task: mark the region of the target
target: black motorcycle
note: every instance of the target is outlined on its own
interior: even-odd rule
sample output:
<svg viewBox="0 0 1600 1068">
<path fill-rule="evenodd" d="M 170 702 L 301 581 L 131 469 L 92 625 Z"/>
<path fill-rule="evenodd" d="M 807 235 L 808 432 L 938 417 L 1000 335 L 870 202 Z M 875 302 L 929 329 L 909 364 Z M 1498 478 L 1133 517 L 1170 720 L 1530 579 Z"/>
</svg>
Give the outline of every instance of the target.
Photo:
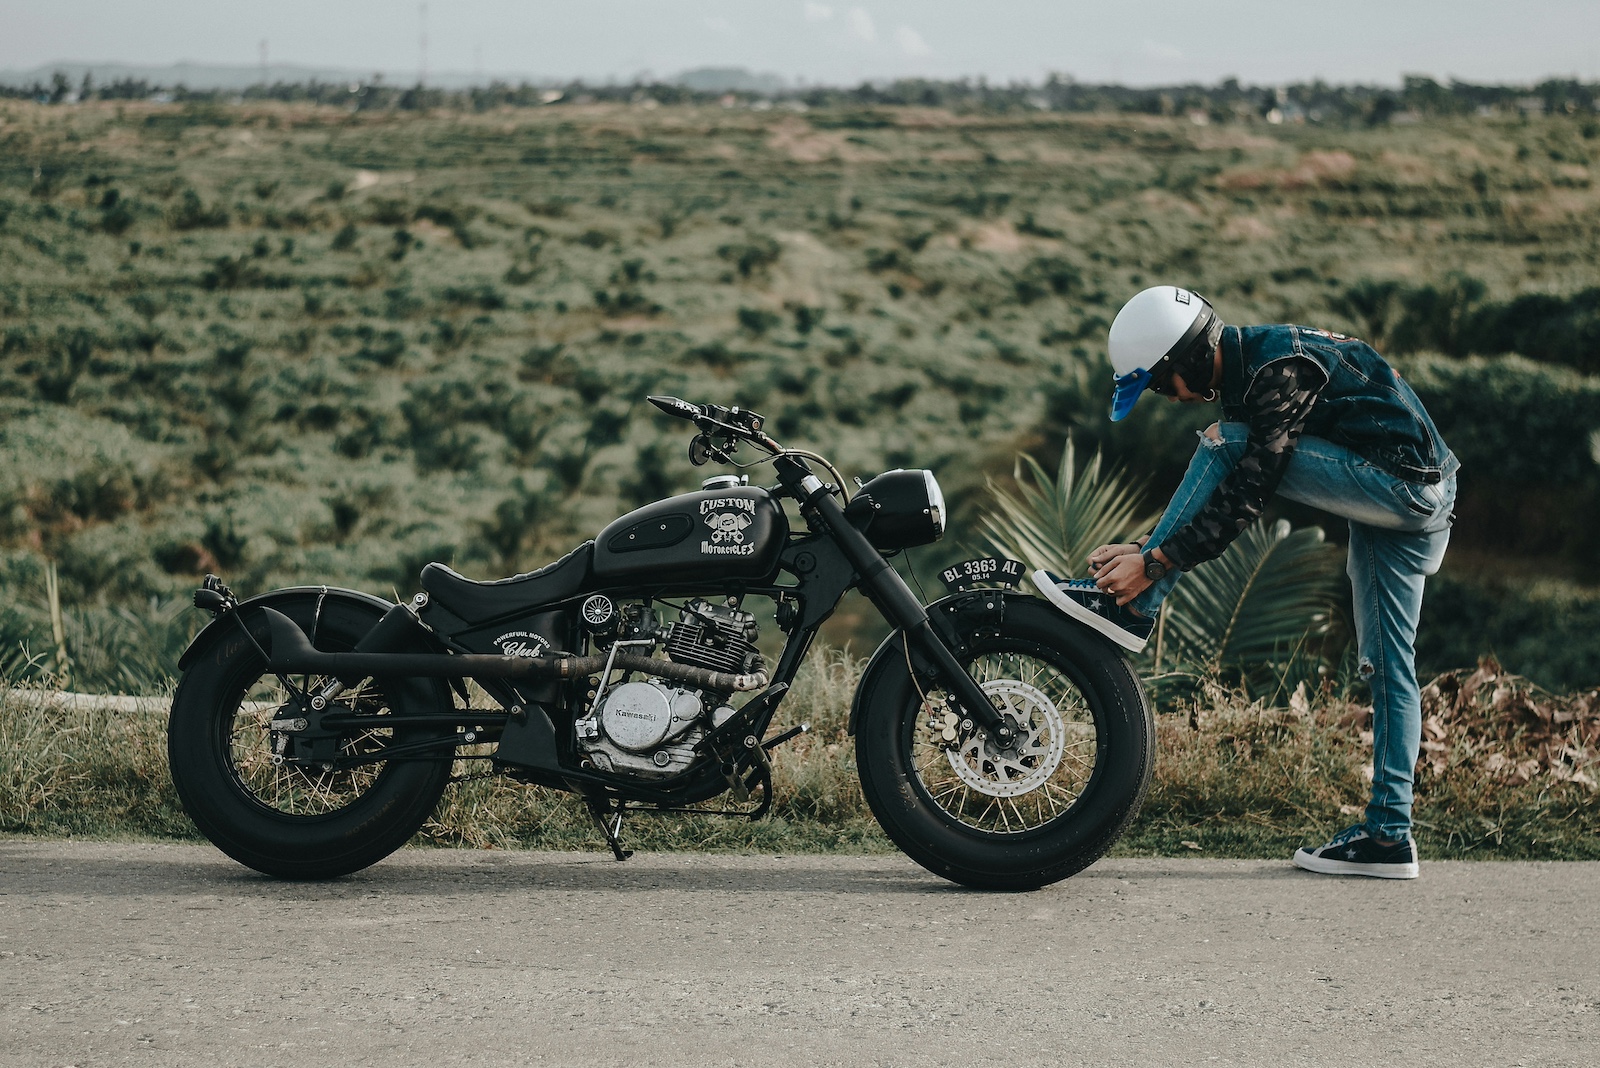
<svg viewBox="0 0 1600 1068">
<path fill-rule="evenodd" d="M 619 861 L 623 815 L 634 810 L 713 811 L 759 818 L 773 800 L 769 752 L 804 729 L 768 730 L 819 628 L 849 589 L 859 589 L 895 628 L 867 663 L 848 718 L 864 794 L 887 835 L 919 865 L 975 888 L 1030 889 L 1068 877 L 1100 858 L 1133 819 L 1150 782 L 1154 719 L 1139 680 L 1119 648 L 1039 599 L 1015 592 L 1022 565 L 997 558 L 969 561 L 942 574 L 952 593 L 925 607 L 885 557 L 943 536 L 946 506 L 931 471 L 891 470 L 850 491 L 824 457 L 777 444 L 754 412 L 651 396 L 658 409 L 696 424 L 690 461 L 730 463 L 741 444 L 755 448 L 777 473 L 771 489 L 732 474 L 627 514 L 553 565 L 500 581 L 474 582 L 435 562 L 422 569 L 420 594 L 401 604 L 325 585 L 282 589 L 241 601 L 210 575 L 194 601 L 215 616 L 185 652 L 169 725 L 169 760 L 179 798 L 198 828 L 225 853 L 256 870 L 284 878 L 330 878 L 366 867 L 403 845 L 434 811 L 458 757 L 483 756 L 497 772 L 582 796 Z M 747 597 L 767 598 L 786 643 L 770 670 L 758 649 L 758 619 L 743 606 Z M 499 706 L 470 708 L 469 678 Z M 792 530 L 782 499 L 792 499 L 806 529 Z"/>
</svg>

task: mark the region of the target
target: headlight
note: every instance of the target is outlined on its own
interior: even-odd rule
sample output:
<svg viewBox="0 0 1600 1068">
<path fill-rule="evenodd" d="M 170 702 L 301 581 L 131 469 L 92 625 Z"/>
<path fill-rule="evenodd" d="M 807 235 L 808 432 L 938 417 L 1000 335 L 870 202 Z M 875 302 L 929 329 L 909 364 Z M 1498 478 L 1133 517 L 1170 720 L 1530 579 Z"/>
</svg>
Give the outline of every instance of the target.
<svg viewBox="0 0 1600 1068">
<path fill-rule="evenodd" d="M 875 547 L 887 551 L 932 543 L 943 536 L 947 512 L 942 492 L 931 471 L 897 469 L 879 475 L 863 485 L 846 509 L 846 515 L 866 536 Z"/>
</svg>

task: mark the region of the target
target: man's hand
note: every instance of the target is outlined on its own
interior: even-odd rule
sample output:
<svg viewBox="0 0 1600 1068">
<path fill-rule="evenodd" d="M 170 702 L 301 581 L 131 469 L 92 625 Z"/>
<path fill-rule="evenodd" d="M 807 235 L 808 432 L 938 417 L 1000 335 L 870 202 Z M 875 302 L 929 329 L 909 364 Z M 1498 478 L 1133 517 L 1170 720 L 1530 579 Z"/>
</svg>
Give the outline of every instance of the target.
<svg viewBox="0 0 1600 1068">
<path fill-rule="evenodd" d="M 1117 605 L 1125 605 L 1153 584 L 1146 578 L 1143 557 L 1135 551 L 1116 556 L 1095 572 L 1095 582 L 1100 589 L 1115 596 Z"/>
<path fill-rule="evenodd" d="M 1088 566 L 1091 573 L 1098 574 L 1100 568 L 1115 558 L 1129 554 L 1137 554 L 1141 552 L 1143 545 L 1143 538 L 1140 542 L 1120 543 L 1114 543 L 1100 546 L 1092 551 L 1087 558 Z"/>
</svg>

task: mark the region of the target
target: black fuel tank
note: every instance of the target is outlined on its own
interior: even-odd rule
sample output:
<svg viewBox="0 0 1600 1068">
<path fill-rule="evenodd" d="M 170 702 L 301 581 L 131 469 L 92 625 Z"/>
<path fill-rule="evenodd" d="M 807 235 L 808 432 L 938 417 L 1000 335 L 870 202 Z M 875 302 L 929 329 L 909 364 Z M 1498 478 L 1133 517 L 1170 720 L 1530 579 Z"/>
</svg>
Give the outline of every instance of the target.
<svg viewBox="0 0 1600 1068">
<path fill-rule="evenodd" d="M 764 489 L 757 487 L 729 487 L 674 496 L 632 512 L 610 523 L 596 538 L 592 574 L 598 583 L 644 579 L 657 580 L 666 585 L 736 579 L 761 580 L 773 577 L 788 534 L 788 522 L 780 504 Z"/>
</svg>

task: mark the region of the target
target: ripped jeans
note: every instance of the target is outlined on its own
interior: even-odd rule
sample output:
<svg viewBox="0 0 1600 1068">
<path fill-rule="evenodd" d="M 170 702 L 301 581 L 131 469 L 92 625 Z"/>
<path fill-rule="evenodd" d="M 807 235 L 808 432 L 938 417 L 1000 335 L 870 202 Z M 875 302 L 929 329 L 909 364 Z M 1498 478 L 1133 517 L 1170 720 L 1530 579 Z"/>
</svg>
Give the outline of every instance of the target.
<svg viewBox="0 0 1600 1068">
<path fill-rule="evenodd" d="M 1369 833 L 1389 840 L 1410 834 L 1414 776 L 1421 740 L 1420 689 L 1415 670 L 1414 645 L 1426 576 L 1437 573 L 1447 546 L 1456 488 L 1453 457 L 1441 482 L 1428 486 L 1398 479 L 1345 448 L 1320 438 L 1302 437 L 1296 447 L 1277 492 L 1284 497 L 1345 518 L 1349 523 L 1348 575 L 1351 583 L 1361 674 L 1371 687 L 1374 710 L 1374 775 L 1365 824 Z M 1184 478 L 1150 537 L 1151 549 L 1197 514 L 1242 455 L 1249 431 L 1243 423 L 1221 423 L 1216 440 L 1204 434 Z M 1151 616 L 1182 575 L 1174 570 L 1139 595 L 1130 607 Z"/>
</svg>

